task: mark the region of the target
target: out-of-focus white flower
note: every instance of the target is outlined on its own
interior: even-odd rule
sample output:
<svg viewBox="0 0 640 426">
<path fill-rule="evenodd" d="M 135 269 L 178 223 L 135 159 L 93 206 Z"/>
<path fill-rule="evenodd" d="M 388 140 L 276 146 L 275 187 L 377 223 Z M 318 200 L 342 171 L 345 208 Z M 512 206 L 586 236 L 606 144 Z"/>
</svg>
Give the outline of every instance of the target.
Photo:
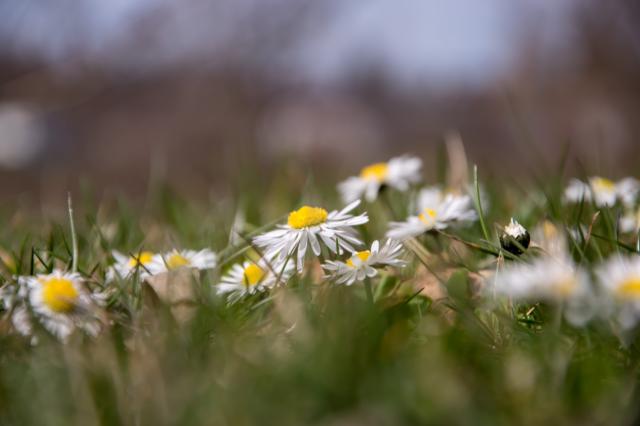
<svg viewBox="0 0 640 426">
<path fill-rule="evenodd" d="M 640 229 L 640 209 L 627 209 L 624 215 L 620 218 L 619 223 L 619 231 L 623 233 L 637 233 Z"/>
<path fill-rule="evenodd" d="M 564 197 L 565 201 L 570 202 L 580 202 L 581 200 L 590 201 L 591 199 L 591 195 L 590 186 L 586 183 L 576 178 L 570 180 L 566 188 L 564 193 Z"/>
<path fill-rule="evenodd" d="M 357 200 L 339 211 L 328 212 L 320 207 L 303 206 L 289 214 L 287 224 L 283 225 L 278 225 L 277 229 L 255 237 L 254 242 L 257 246 L 265 250 L 264 257 L 268 259 L 275 259 L 276 263 L 282 263 L 297 251 L 296 258 L 297 271 L 301 271 L 306 253 L 309 246 L 315 256 L 319 256 L 321 252 L 320 241 L 335 254 L 341 254 L 345 251 L 351 252 L 355 251 L 354 246 L 362 245 L 354 227 L 368 222 L 368 214 L 353 215 L 349 213 L 359 205 L 361 201 Z"/>
<path fill-rule="evenodd" d="M 15 282 L 5 284 L 0 290 L 0 302 L 4 310 L 11 312 L 11 322 L 15 330 L 20 334 L 24 336 L 32 336 L 33 332 L 33 327 L 29 310 L 27 306 L 28 302 L 28 295 L 29 291 L 27 285 L 27 277 L 20 276 L 15 278 Z"/>
<path fill-rule="evenodd" d="M 112 255 L 117 262 L 109 268 L 107 272 L 106 279 L 108 282 L 129 277 L 137 272 L 142 280 L 150 275 L 149 270 L 147 269 L 154 259 L 155 254 L 148 251 L 142 251 L 128 256 L 113 250 Z"/>
<path fill-rule="evenodd" d="M 454 224 L 459 224 L 476 220 L 477 216 L 471 197 L 467 195 L 443 194 L 438 188 L 429 188 L 423 190 L 418 194 L 417 203 L 419 213 L 417 215 L 408 217 L 406 221 L 402 222 L 390 222 L 390 230 L 386 233 L 387 237 L 399 240 L 403 240 L 420 235 L 431 230 L 439 230 L 444 229 Z"/>
<path fill-rule="evenodd" d="M 402 254 L 402 244 L 389 238 L 381 248 L 379 241 L 374 241 L 370 250 L 366 250 L 353 253 L 351 257 L 345 262 L 339 261 L 327 261 L 322 267 L 328 271 L 330 276 L 334 278 L 336 283 L 350 285 L 357 281 L 361 281 L 368 277 L 373 277 L 377 275 L 377 271 L 376 267 L 388 266 L 401 267 L 406 263 L 398 257 Z"/>
<path fill-rule="evenodd" d="M 558 258 L 566 257 L 567 249 L 567 240 L 565 234 L 556 225 L 549 221 L 545 220 L 542 223 L 535 227 L 532 233 L 532 244 L 540 248 L 548 256 Z M 574 233 L 579 231 L 575 230 Z"/>
<path fill-rule="evenodd" d="M 566 256 L 561 258 L 544 257 L 537 259 L 532 263 L 523 263 L 511 264 L 494 274 L 492 285 L 487 288 L 495 294 L 507 296 L 519 301 L 534 302 L 542 301 L 561 304 L 565 307 L 565 316 L 569 322 L 577 326 L 583 325 L 595 314 L 595 300 L 590 285 L 587 273 L 576 265 Z"/>
<path fill-rule="evenodd" d="M 604 292 L 605 299 L 607 303 L 606 308 L 608 314 L 615 313 L 618 321 L 621 326 L 626 329 L 635 326 L 640 318 L 640 257 L 624 257 L 620 256 L 611 259 L 597 269 L 596 274 L 601 287 Z"/>
<path fill-rule="evenodd" d="M 376 163 L 363 168 L 358 176 L 354 176 L 347 179 L 338 185 L 338 189 L 345 203 L 349 203 L 363 197 L 370 202 L 374 201 L 377 197 L 380 190 L 383 186 L 388 186 L 404 192 L 409 189 L 410 185 L 417 183 L 421 180 L 421 176 L 420 171 L 422 166 L 422 162 L 418 157 L 404 156 L 393 158 L 387 162 Z"/>
<path fill-rule="evenodd" d="M 101 328 L 101 324 L 96 315 L 96 309 L 103 301 L 103 295 L 99 293 L 91 293 L 85 288 L 84 283 L 79 274 L 60 271 L 54 271 L 50 274 L 28 278 L 29 296 L 30 305 L 44 327 L 62 341 L 66 341 L 76 328 L 80 328 L 91 336 L 96 336 Z"/>
<path fill-rule="evenodd" d="M 635 204 L 640 188 L 640 181 L 634 178 L 628 177 L 617 182 L 601 177 L 590 177 L 587 183 L 573 178 L 565 190 L 564 199 L 569 202 L 592 201 L 599 207 L 613 206 L 618 199 L 624 204 L 628 206 Z"/>
<path fill-rule="evenodd" d="M 156 254 L 145 268 L 153 275 L 181 268 L 190 268 L 202 270 L 211 269 L 215 268 L 217 264 L 217 255 L 209 249 L 205 249 L 197 251 L 193 250 L 182 250 L 174 249 L 169 252 L 164 254 Z"/>
<path fill-rule="evenodd" d="M 273 287 L 279 283 L 286 283 L 291 276 L 294 270 L 294 262 L 290 261 L 285 264 L 273 264 L 262 258 L 259 262 L 247 261 L 233 266 L 228 273 L 223 276 L 221 281 L 216 287 L 217 294 L 230 294 L 229 301 L 233 302 L 249 294 L 265 291 Z"/>
<path fill-rule="evenodd" d="M 616 191 L 618 196 L 622 202 L 626 206 L 630 206 L 635 205 L 637 199 L 640 192 L 640 183 L 637 179 L 630 177 L 625 178 L 616 183 Z"/>
</svg>

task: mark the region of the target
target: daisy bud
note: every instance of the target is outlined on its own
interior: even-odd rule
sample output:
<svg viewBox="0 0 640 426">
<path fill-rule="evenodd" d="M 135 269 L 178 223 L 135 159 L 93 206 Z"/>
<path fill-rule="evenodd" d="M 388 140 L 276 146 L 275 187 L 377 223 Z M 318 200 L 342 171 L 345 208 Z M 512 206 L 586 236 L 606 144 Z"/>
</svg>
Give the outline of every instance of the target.
<svg viewBox="0 0 640 426">
<path fill-rule="evenodd" d="M 504 228 L 504 230 L 500 237 L 500 242 L 503 249 L 515 255 L 520 255 L 528 248 L 530 241 L 530 234 L 525 228 L 512 218 L 510 224 Z"/>
</svg>

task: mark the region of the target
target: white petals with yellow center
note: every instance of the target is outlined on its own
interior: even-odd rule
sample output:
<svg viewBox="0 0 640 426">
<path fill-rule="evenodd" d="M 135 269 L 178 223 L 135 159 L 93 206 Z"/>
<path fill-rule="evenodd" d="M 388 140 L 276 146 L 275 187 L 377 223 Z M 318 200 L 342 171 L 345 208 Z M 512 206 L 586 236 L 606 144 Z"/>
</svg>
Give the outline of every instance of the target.
<svg viewBox="0 0 640 426">
<path fill-rule="evenodd" d="M 477 215 L 475 211 L 471 197 L 467 195 L 444 194 L 437 188 L 428 188 L 422 190 L 418 195 L 418 211 L 416 215 L 409 216 L 404 222 L 392 222 L 389 224 L 390 228 L 386 235 L 389 238 L 400 240 L 404 240 L 418 236 L 432 230 L 441 230 L 455 224 L 467 223 L 477 219 Z"/>
<path fill-rule="evenodd" d="M 588 179 L 588 183 L 577 179 L 572 179 L 565 190 L 564 197 L 565 201 L 574 203 L 583 201 L 588 202 L 592 201 L 599 207 L 613 206 L 618 200 L 627 206 L 635 205 L 640 188 L 640 181 L 634 178 L 628 177 L 616 182 L 606 178 L 596 176 Z"/>
<path fill-rule="evenodd" d="M 60 271 L 54 271 L 50 274 L 28 278 L 29 302 L 34 312 L 45 328 L 61 340 L 66 341 L 76 328 L 80 328 L 88 334 L 94 336 L 100 331 L 101 324 L 96 315 L 96 309 L 103 299 L 103 295 L 99 293 L 92 293 L 87 290 L 81 277 L 76 273 L 67 273 Z"/>
<path fill-rule="evenodd" d="M 555 303 L 564 306 L 566 319 L 574 325 L 582 325 L 594 315 L 596 309 L 594 296 L 590 285 L 587 273 L 566 256 L 558 258 L 548 257 L 537 258 L 533 263 L 511 263 L 496 272 L 491 281 L 488 291 L 495 295 L 502 295 L 511 298 L 515 301 Z"/>
<path fill-rule="evenodd" d="M 403 156 L 393 158 L 387 162 L 375 163 L 362 168 L 358 176 L 353 176 L 338 185 L 338 189 L 345 203 L 349 203 L 364 197 L 366 201 L 371 202 L 376 199 L 381 188 L 387 186 L 400 191 L 407 191 L 411 185 L 418 183 L 421 179 L 421 172 L 422 162 L 418 157 Z"/>
<path fill-rule="evenodd" d="M 630 328 L 636 325 L 640 319 L 640 256 L 629 257 L 617 256 L 610 260 L 599 268 L 596 272 L 600 286 L 604 293 L 603 298 L 606 302 L 605 306 L 606 310 L 605 314 L 614 313 L 620 325 L 624 328 Z"/>
<path fill-rule="evenodd" d="M 203 270 L 216 268 L 217 264 L 217 255 L 209 249 L 205 249 L 197 251 L 191 250 L 179 250 L 175 249 L 166 253 L 154 255 L 152 259 L 145 268 L 153 275 L 183 268 L 189 268 Z"/>
<path fill-rule="evenodd" d="M 327 261 L 323 266 L 329 276 L 334 279 L 337 284 L 341 284 L 352 285 L 353 283 L 363 281 L 366 277 L 370 278 L 376 276 L 378 272 L 377 268 L 388 266 L 397 267 L 402 267 L 406 263 L 399 258 L 403 253 L 402 244 L 397 241 L 389 239 L 381 247 L 379 241 L 374 241 L 370 249 L 352 253 L 351 257 L 344 262 L 340 261 Z"/>
<path fill-rule="evenodd" d="M 154 259 L 155 253 L 148 251 L 140 251 L 125 255 L 115 250 L 112 255 L 116 262 L 108 269 L 106 277 L 107 281 L 113 281 L 117 279 L 125 279 L 137 273 L 143 279 L 149 276 L 149 272 L 148 267 Z"/>
<path fill-rule="evenodd" d="M 236 264 L 222 277 L 221 281 L 216 287 L 217 294 L 229 294 L 229 301 L 233 302 L 246 295 L 268 290 L 278 284 L 285 284 L 291 276 L 294 268 L 293 262 L 289 262 L 287 265 L 271 263 L 262 258 L 259 262 L 247 261 L 240 264 Z"/>
<path fill-rule="evenodd" d="M 253 241 L 258 247 L 264 250 L 264 258 L 273 259 L 275 263 L 294 262 L 298 271 L 302 271 L 304 261 L 309 246 L 313 254 L 318 257 L 321 253 L 321 243 L 335 254 L 341 254 L 346 251 L 351 252 L 355 251 L 354 247 L 362 244 L 354 227 L 369 222 L 366 212 L 359 215 L 350 214 L 361 202 L 355 201 L 339 211 L 328 212 L 323 208 L 315 206 L 304 206 L 290 213 L 286 225 L 278 225 L 277 229 L 255 237 Z"/>
</svg>

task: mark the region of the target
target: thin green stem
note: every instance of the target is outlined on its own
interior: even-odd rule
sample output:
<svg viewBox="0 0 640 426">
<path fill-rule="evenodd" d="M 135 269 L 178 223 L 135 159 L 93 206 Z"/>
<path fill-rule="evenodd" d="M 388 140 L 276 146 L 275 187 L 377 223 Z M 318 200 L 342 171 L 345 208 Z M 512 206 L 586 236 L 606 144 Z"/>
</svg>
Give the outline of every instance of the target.
<svg viewBox="0 0 640 426">
<path fill-rule="evenodd" d="M 68 191 L 68 210 L 70 226 L 71 237 L 72 243 L 72 264 L 71 269 L 73 273 L 77 272 L 78 268 L 78 244 L 73 215 L 73 210 L 71 193 Z"/>
<path fill-rule="evenodd" d="M 374 300 L 371 282 L 369 278 L 367 276 L 364 281 L 364 285 L 367 299 L 370 305 L 374 305 Z"/>
<path fill-rule="evenodd" d="M 481 202 L 480 195 L 480 191 L 478 179 L 478 174 L 477 165 L 474 165 L 474 183 L 476 195 L 475 200 L 475 204 L 479 215 L 479 219 L 484 236 L 486 241 L 490 241 L 489 235 L 484 219 L 484 215 Z"/>
</svg>

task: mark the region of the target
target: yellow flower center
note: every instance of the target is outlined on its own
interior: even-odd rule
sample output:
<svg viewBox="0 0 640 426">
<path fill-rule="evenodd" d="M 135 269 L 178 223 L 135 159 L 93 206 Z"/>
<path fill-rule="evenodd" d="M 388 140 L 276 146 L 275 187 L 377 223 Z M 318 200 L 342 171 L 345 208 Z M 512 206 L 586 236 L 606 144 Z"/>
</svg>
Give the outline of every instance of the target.
<svg viewBox="0 0 640 426">
<path fill-rule="evenodd" d="M 376 163 L 363 168 L 360 174 L 361 178 L 375 181 L 380 182 L 384 181 L 387 176 L 388 172 L 388 165 L 383 162 L 379 162 L 381 163 Z"/>
<path fill-rule="evenodd" d="M 260 282 L 263 278 L 265 274 L 264 270 L 254 263 L 248 264 L 248 266 L 244 268 L 244 283 L 247 287 L 254 286 Z"/>
<path fill-rule="evenodd" d="M 154 254 L 152 252 L 146 251 L 142 251 L 144 252 L 139 253 L 139 255 L 130 257 L 128 264 L 130 268 L 138 267 L 136 266 L 146 265 L 151 262 L 152 259 Z"/>
<path fill-rule="evenodd" d="M 358 258 L 363 262 L 367 260 L 370 256 L 370 254 L 371 254 L 369 250 L 364 250 L 366 251 L 361 251 L 354 254 L 351 258 L 347 260 L 346 264 L 351 267 L 355 269 L 355 265 L 353 261 L 354 258 Z"/>
<path fill-rule="evenodd" d="M 549 240 L 550 239 L 555 239 L 558 235 L 558 230 L 557 228 L 552 222 L 548 221 L 544 221 L 543 226 L 543 232 L 545 239 Z"/>
<path fill-rule="evenodd" d="M 617 290 L 617 294 L 621 297 L 626 298 L 640 298 L 640 277 L 635 276 L 627 279 L 619 286 Z"/>
<path fill-rule="evenodd" d="M 604 178 L 598 177 L 593 179 L 592 184 L 593 182 L 593 187 L 596 192 L 605 191 L 613 191 L 615 188 L 615 184 L 612 180 Z"/>
<path fill-rule="evenodd" d="M 421 221 L 427 224 L 431 224 L 435 218 L 436 218 L 437 214 L 435 210 L 430 208 L 427 208 L 418 216 Z"/>
<path fill-rule="evenodd" d="M 558 296 L 563 297 L 567 297 L 571 295 L 575 290 L 577 286 L 576 280 L 572 277 L 571 277 L 557 283 L 555 290 Z"/>
<path fill-rule="evenodd" d="M 187 266 L 190 265 L 190 261 L 179 253 L 172 253 L 166 260 L 166 264 L 169 269 L 175 269 L 183 266 Z"/>
<path fill-rule="evenodd" d="M 326 210 L 319 207 L 304 206 L 290 213 L 288 217 L 288 224 L 291 228 L 298 229 L 315 226 L 326 222 L 328 214 Z"/>
<path fill-rule="evenodd" d="M 64 278 L 51 278 L 43 283 L 42 296 L 43 302 L 53 311 L 59 313 L 63 313 L 71 311 L 75 307 L 75 302 L 78 297 L 78 293 L 71 280 Z"/>
</svg>

